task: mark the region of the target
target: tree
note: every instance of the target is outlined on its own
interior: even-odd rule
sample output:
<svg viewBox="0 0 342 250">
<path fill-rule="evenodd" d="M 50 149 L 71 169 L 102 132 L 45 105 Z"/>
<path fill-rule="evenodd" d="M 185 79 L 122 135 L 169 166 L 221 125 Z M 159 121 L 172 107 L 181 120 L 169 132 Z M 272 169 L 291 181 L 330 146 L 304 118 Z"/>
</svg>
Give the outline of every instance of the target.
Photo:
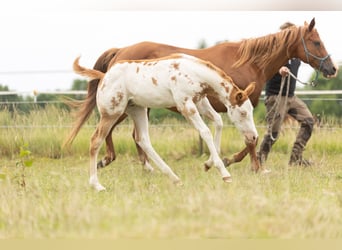
<svg viewBox="0 0 342 250">
<path fill-rule="evenodd" d="M 23 99 L 22 97 L 17 95 L 18 94 L 8 94 L 4 95 L 0 95 L 0 107 L 1 109 L 5 109 L 11 112 L 12 112 L 18 108 L 18 107 L 20 108 L 22 106 L 18 106 L 18 103 L 23 101 Z M 0 84 L 0 92 L 8 92 L 10 91 L 8 87 L 9 86 L 4 86 Z"/>
<path fill-rule="evenodd" d="M 88 82 L 87 80 L 79 79 L 75 79 L 73 82 L 71 89 L 72 90 L 87 90 Z M 84 99 L 84 95 L 74 95 L 70 97 L 73 99 L 80 100 L 82 100 Z"/>
<path fill-rule="evenodd" d="M 79 79 L 75 79 L 73 82 L 71 90 L 87 90 L 88 81 L 86 80 Z"/>
</svg>

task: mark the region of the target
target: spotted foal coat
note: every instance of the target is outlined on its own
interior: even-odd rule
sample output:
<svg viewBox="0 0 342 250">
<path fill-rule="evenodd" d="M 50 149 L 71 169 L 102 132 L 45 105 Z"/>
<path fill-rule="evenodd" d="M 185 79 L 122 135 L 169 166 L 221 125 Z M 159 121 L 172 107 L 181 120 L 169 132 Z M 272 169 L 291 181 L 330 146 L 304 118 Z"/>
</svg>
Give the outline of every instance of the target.
<svg viewBox="0 0 342 250">
<path fill-rule="evenodd" d="M 231 182 L 231 175 L 225 167 L 219 155 L 220 151 L 220 143 L 223 124 L 221 116 L 214 110 L 207 99 L 207 95 L 216 96 L 227 108 L 227 114 L 248 142 L 256 141 L 258 136 L 253 119 L 253 107 L 248 97 L 253 92 L 255 83 L 251 83 L 245 90 L 241 90 L 234 84 L 232 79 L 221 70 L 212 64 L 192 56 L 181 54 L 176 54 L 158 59 L 121 61 L 113 64 L 106 74 L 99 71 L 85 68 L 79 65 L 79 57 L 74 61 L 74 72 L 92 79 L 101 79 L 97 94 L 97 105 L 101 115 L 100 121 L 91 139 L 90 148 L 90 185 L 99 191 L 105 189 L 99 182 L 97 174 L 97 157 L 101 145 L 115 123 L 124 112 L 134 120 L 137 142 L 155 164 L 176 183 L 180 182 L 179 178 L 156 152 L 151 144 L 148 132 L 148 125 L 147 108 L 161 108 L 176 107 L 181 114 L 199 131 L 200 135 L 207 144 L 210 154 L 209 160 L 205 164 L 207 170 L 213 165 L 218 169 L 225 182 Z M 200 115 L 204 115 L 215 122 L 215 134 L 214 138 Z M 147 170 L 154 170 L 149 164 Z"/>
</svg>

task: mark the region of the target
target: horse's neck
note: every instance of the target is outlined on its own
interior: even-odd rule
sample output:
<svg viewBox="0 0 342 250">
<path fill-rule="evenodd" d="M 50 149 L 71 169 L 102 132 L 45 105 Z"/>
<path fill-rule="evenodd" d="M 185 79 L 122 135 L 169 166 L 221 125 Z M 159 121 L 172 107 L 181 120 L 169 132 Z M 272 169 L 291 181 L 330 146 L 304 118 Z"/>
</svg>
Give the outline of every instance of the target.
<svg viewBox="0 0 342 250">
<path fill-rule="evenodd" d="M 273 58 L 269 63 L 265 65 L 264 69 L 260 69 L 263 71 L 264 81 L 265 82 L 269 80 L 278 72 L 280 68 L 286 64 L 290 58 L 288 57 L 286 53 L 286 49 L 284 49 L 283 53 L 279 53 L 279 56 Z"/>
<path fill-rule="evenodd" d="M 295 38 L 292 42 L 287 42 L 283 41 L 283 38 L 278 36 L 276 39 L 279 39 L 276 46 L 279 46 L 280 50 L 277 50 L 277 52 L 273 52 L 276 54 L 271 54 L 267 55 L 269 58 L 266 63 L 261 70 L 263 73 L 265 79 L 263 80 L 267 81 L 273 77 L 279 70 L 282 66 L 283 66 L 292 58 L 298 58 L 297 52 L 296 52 L 295 48 L 297 48 L 300 40 L 299 39 L 299 34 L 300 34 L 299 30 L 293 30 Z M 269 36 L 275 36 L 280 33 L 275 33 L 277 34 L 272 34 Z M 265 55 L 260 55 L 261 57 L 265 57 Z M 284 32 L 286 31 L 282 31 L 280 32 Z"/>
</svg>

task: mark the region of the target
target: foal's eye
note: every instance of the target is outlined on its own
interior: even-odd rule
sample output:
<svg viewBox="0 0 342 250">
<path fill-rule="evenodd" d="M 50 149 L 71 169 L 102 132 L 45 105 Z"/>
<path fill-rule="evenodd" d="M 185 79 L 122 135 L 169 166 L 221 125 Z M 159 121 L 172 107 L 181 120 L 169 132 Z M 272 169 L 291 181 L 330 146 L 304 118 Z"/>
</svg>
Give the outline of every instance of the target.
<svg viewBox="0 0 342 250">
<path fill-rule="evenodd" d="M 246 117 L 247 116 L 247 112 L 245 111 L 241 111 L 240 113 L 242 117 Z"/>
</svg>

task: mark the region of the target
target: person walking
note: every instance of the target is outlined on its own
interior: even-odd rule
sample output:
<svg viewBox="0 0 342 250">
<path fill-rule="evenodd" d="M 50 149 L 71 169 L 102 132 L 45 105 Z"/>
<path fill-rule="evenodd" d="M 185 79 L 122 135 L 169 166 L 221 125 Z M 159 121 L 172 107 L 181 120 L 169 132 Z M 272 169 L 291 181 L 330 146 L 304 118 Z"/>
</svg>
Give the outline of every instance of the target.
<svg viewBox="0 0 342 250">
<path fill-rule="evenodd" d="M 304 159 L 302 155 L 306 145 L 310 138 L 314 127 L 314 119 L 312 114 L 305 103 L 295 95 L 296 79 L 290 76 L 289 73 L 290 72 L 297 77 L 298 72 L 301 61 L 296 58 L 289 60 L 287 64 L 280 68 L 278 73 L 274 75 L 274 77 L 266 83 L 265 92 L 266 119 L 267 125 L 267 131 L 261 143 L 257 154 L 261 165 L 263 165 L 266 161 L 271 148 L 278 138 L 283 120 L 284 116 L 288 114 L 300 123 L 300 128 L 295 141 L 293 145 L 289 162 L 290 165 L 299 165 L 308 166 L 312 164 L 308 160 Z M 295 24 L 288 22 L 279 27 L 281 30 L 289 28 Z M 281 85 L 282 77 L 286 77 L 283 87 Z"/>
</svg>

